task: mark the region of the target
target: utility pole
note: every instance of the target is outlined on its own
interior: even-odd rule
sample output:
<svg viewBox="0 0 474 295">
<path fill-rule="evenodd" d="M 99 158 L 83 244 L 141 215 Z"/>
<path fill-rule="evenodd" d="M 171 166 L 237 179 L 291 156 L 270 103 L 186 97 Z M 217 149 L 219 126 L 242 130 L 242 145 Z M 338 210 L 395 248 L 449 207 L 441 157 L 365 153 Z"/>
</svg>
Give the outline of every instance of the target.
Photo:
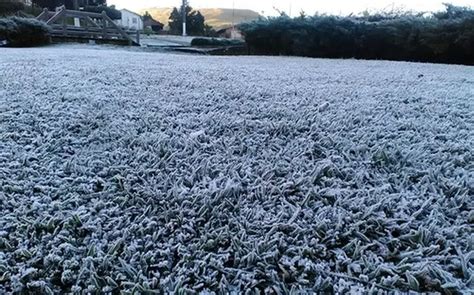
<svg viewBox="0 0 474 295">
<path fill-rule="evenodd" d="M 232 27 L 234 30 L 235 24 L 235 0 L 233 0 L 232 7 Z"/>
<path fill-rule="evenodd" d="M 186 10 L 187 6 L 187 0 L 183 0 L 182 5 L 182 10 L 183 26 L 183 34 L 182 34 L 184 37 L 187 36 L 186 20 L 187 12 Z"/>
</svg>

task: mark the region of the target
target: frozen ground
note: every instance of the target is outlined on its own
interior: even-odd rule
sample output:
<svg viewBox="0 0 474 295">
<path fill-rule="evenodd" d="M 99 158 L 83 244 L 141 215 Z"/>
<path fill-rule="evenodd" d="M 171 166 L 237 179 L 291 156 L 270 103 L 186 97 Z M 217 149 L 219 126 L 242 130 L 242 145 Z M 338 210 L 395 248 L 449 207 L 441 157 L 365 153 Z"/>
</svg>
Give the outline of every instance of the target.
<svg viewBox="0 0 474 295">
<path fill-rule="evenodd" d="M 191 42 L 196 37 L 189 36 L 185 37 L 181 36 L 167 35 L 149 35 L 143 34 L 141 40 L 142 46 L 163 47 L 184 47 L 191 46 Z"/>
<path fill-rule="evenodd" d="M 474 67 L 368 61 L 352 61 L 273 57 L 211 57 L 144 53 L 120 50 L 68 49 L 58 47 L 37 49 L 0 49 L 0 292 L 42 293 L 135 291 L 212 292 L 260 290 L 276 294 L 334 289 L 341 293 L 365 289 L 414 290 L 472 294 L 474 287 L 474 208 L 473 123 Z"/>
</svg>

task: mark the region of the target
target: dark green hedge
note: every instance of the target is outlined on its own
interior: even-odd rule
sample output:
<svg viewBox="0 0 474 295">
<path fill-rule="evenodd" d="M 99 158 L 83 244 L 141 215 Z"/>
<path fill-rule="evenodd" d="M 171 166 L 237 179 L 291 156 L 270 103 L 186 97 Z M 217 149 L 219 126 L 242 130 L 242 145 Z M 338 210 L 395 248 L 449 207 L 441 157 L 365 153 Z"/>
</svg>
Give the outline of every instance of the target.
<svg viewBox="0 0 474 295">
<path fill-rule="evenodd" d="M 51 40 L 50 35 L 50 28 L 44 23 L 34 19 L 14 17 L 10 17 L 8 18 L 0 19 L 0 41 L 7 41 L 7 46 L 14 47 L 28 47 L 39 46 L 49 44 Z"/>
<path fill-rule="evenodd" d="M 256 54 L 293 55 L 313 57 L 340 58 L 381 59 L 449 63 L 474 64 L 474 11 L 470 9 L 448 5 L 446 11 L 429 16 L 419 15 L 406 15 L 390 16 L 376 15 L 361 17 L 348 17 L 322 16 L 291 18 L 284 16 L 259 20 L 241 25 L 240 28 L 243 32 L 251 52 Z"/>
<path fill-rule="evenodd" d="M 194 38 L 191 43 L 192 46 L 233 46 L 242 45 L 243 43 L 242 41 L 236 40 L 225 39 L 207 38 Z"/>
</svg>

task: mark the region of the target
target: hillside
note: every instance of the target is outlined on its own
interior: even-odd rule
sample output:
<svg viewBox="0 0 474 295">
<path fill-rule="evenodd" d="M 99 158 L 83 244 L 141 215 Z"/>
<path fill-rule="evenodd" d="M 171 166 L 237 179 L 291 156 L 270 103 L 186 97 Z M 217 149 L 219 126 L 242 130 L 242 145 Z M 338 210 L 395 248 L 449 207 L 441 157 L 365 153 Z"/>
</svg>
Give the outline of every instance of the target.
<svg viewBox="0 0 474 295">
<path fill-rule="evenodd" d="M 198 9 L 204 16 L 206 20 L 206 23 L 217 29 L 223 28 L 232 25 L 234 19 L 234 23 L 240 23 L 257 19 L 260 15 L 256 12 L 251 10 L 245 9 L 235 9 L 233 14 L 233 9 L 211 8 Z M 147 11 L 157 20 L 168 26 L 169 15 L 171 14 L 172 8 L 149 8 L 140 11 L 141 15 Z"/>
</svg>

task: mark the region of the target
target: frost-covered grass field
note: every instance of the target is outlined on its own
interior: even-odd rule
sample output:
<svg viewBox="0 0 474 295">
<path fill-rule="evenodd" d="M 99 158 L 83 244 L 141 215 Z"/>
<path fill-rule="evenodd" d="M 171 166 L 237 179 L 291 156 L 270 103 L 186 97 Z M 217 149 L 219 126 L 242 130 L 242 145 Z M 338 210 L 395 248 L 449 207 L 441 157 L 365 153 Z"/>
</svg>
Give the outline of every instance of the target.
<svg viewBox="0 0 474 295">
<path fill-rule="evenodd" d="M 309 59 L 276 57 L 212 57 L 143 53 L 113 49 L 101 50 L 54 47 L 38 49 L 0 49 L 0 293 L 128 292 L 239 292 L 259 290 L 271 294 L 333 290 L 342 293 L 373 290 L 414 290 L 472 294 L 474 287 L 474 199 L 474 118 L 474 67 L 370 61 Z"/>
</svg>

